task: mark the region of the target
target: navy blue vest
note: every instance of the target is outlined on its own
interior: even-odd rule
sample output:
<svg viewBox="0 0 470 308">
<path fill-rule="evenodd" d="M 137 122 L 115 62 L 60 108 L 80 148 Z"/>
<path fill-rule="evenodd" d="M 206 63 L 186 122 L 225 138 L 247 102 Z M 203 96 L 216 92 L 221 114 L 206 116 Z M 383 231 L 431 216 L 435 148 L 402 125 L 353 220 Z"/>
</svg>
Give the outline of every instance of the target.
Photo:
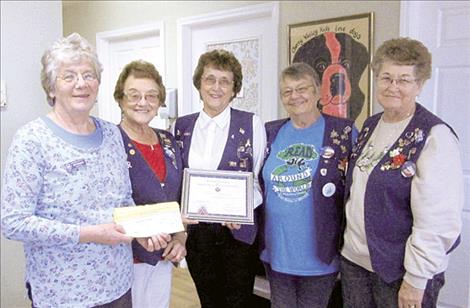
<svg viewBox="0 0 470 308">
<path fill-rule="evenodd" d="M 253 172 L 253 114 L 251 113 L 231 108 L 231 119 L 228 137 L 221 160 L 217 170 L 243 171 Z M 175 126 L 175 137 L 180 148 L 183 161 L 184 168 L 188 168 L 189 151 L 191 144 L 192 135 L 199 113 L 194 113 L 177 119 Z M 239 230 L 231 230 L 234 238 L 248 244 L 253 244 L 256 236 L 257 228 L 257 214 L 255 209 L 254 218 L 255 216 L 255 225 L 242 225 Z M 197 225 L 189 225 L 187 230 L 191 233 L 191 229 L 197 227 Z"/>
<path fill-rule="evenodd" d="M 391 151 L 400 149 L 406 160 L 416 164 L 430 131 L 433 126 L 440 124 L 447 124 L 420 105 L 416 103 L 416 110 L 413 117 L 398 139 L 371 172 L 367 182 L 364 203 L 365 231 L 373 270 L 385 281 L 389 283 L 403 277 L 405 271 L 404 264 L 405 244 L 411 233 L 413 220 L 410 204 L 411 185 L 413 177 L 404 177 L 401 173 L 401 166 L 403 162 L 396 161 L 395 163 L 390 155 Z M 367 119 L 364 124 L 353 150 L 347 175 L 345 200 L 349 199 L 349 193 L 352 183 L 352 174 L 358 158 L 380 119 L 383 113 L 379 113 Z"/>
<path fill-rule="evenodd" d="M 129 172 L 132 188 L 132 197 L 136 205 L 141 205 L 173 201 L 180 202 L 182 177 L 182 169 L 183 171 L 181 156 L 174 137 L 169 132 L 158 129 L 154 129 L 159 139 L 159 141 L 164 153 L 166 172 L 166 177 L 163 183 L 159 180 L 141 154 L 124 131 L 119 126 L 128 159 Z M 133 254 L 141 261 L 155 266 L 161 258 L 163 250 L 155 252 L 148 252 L 138 243 L 135 240 L 132 242 Z"/>
<path fill-rule="evenodd" d="M 344 196 L 344 181 L 348 158 L 352 149 L 352 133 L 353 121 L 322 114 L 325 120 L 325 130 L 322 147 L 328 146 L 334 149 L 334 155 L 330 158 L 321 157 L 315 174 L 312 179 L 312 187 L 315 198 L 314 209 L 316 232 L 317 251 L 318 257 L 322 262 L 329 264 L 332 260 L 339 252 L 341 230 L 344 208 L 343 200 Z M 267 159 L 272 145 L 280 129 L 289 119 L 274 120 L 265 124 L 267 135 Z M 322 192 L 323 187 L 328 183 L 333 183 L 337 189 L 331 197 L 325 197 Z M 264 228 L 260 227 L 260 244 L 264 246 Z M 327 171 L 324 177 L 319 171 L 323 169 Z"/>
</svg>

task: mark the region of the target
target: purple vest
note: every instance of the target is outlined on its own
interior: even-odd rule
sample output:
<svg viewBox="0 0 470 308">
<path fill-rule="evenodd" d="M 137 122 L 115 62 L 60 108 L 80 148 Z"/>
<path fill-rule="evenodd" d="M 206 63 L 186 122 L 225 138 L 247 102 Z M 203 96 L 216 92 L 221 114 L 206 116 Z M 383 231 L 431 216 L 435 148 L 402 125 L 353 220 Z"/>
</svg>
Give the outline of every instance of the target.
<svg viewBox="0 0 470 308">
<path fill-rule="evenodd" d="M 347 119 L 339 118 L 323 114 L 325 121 L 325 132 L 323 138 L 323 147 L 330 147 L 334 150 L 334 154 L 331 158 L 321 157 L 315 173 L 312 179 L 312 189 L 315 200 L 313 205 L 314 209 L 316 232 L 316 239 L 318 250 L 318 258 L 323 262 L 329 264 L 335 256 L 339 254 L 341 230 L 341 226 L 344 214 L 344 186 L 345 174 L 347 167 L 347 161 L 352 149 L 352 133 L 353 121 Z M 275 139 L 280 129 L 289 119 L 274 120 L 265 124 L 267 135 L 267 151 L 266 160 L 269 154 L 271 146 Z M 336 189 L 335 193 L 329 197 L 324 196 L 322 189 L 328 183 L 333 183 Z M 260 227 L 260 242 L 264 247 L 264 228 Z M 321 170 L 326 170 L 326 174 L 321 176 Z"/>
<path fill-rule="evenodd" d="M 365 232 L 373 270 L 385 281 L 389 283 L 403 277 L 405 270 L 403 266 L 406 242 L 411 233 L 413 220 L 410 204 L 411 185 L 413 176 L 406 177 L 402 175 L 401 168 L 405 161 L 416 163 L 425 144 L 427 138 L 432 127 L 438 124 L 445 124 L 444 122 L 420 105 L 416 103 L 416 111 L 410 122 L 397 140 L 372 171 L 368 179 L 364 201 Z M 347 175 L 345 200 L 349 199 L 349 193 L 352 183 L 352 174 L 358 158 L 380 119 L 382 113 L 369 117 L 365 122 L 354 147 L 350 160 L 350 164 Z M 392 158 L 389 153 L 400 148 L 403 159 Z"/>
<path fill-rule="evenodd" d="M 243 111 L 231 108 L 231 119 L 228 137 L 220 163 L 217 170 L 245 171 L 253 172 L 253 114 Z M 175 135 L 177 142 L 180 147 L 184 168 L 188 168 L 189 151 L 191 144 L 192 135 L 196 121 L 200 113 L 194 113 L 177 119 L 175 126 Z M 233 238 L 248 244 L 253 244 L 256 236 L 257 228 L 257 214 L 255 209 L 255 225 L 244 225 L 238 230 L 232 230 Z M 189 233 L 193 227 L 194 229 L 197 225 L 188 225 Z"/>
<path fill-rule="evenodd" d="M 174 201 L 179 202 L 181 194 L 182 172 L 182 165 L 181 156 L 174 137 L 168 132 L 160 129 L 155 129 L 164 153 L 166 172 L 165 182 L 161 183 L 141 154 L 124 131 L 119 126 L 127 155 L 129 172 L 132 188 L 132 197 L 136 205 L 141 205 Z M 155 266 L 161 258 L 163 250 L 155 252 L 148 252 L 138 243 L 135 240 L 132 242 L 133 254 L 141 261 Z"/>
</svg>

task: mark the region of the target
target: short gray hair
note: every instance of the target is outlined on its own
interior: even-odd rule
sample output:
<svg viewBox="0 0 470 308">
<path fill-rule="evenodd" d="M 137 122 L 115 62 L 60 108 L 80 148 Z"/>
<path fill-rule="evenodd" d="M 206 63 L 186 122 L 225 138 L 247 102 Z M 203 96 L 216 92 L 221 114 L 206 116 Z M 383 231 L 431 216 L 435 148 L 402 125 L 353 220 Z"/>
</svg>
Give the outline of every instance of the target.
<svg viewBox="0 0 470 308">
<path fill-rule="evenodd" d="M 315 70 L 311 66 L 306 63 L 302 62 L 298 62 L 290 65 L 283 70 L 280 75 L 280 82 L 284 81 L 286 78 L 290 78 L 296 80 L 307 77 L 308 76 L 312 78 L 315 86 L 315 91 L 318 92 L 320 88 L 321 82 L 319 76 Z"/>
<path fill-rule="evenodd" d="M 57 40 L 45 51 L 41 59 L 42 66 L 41 75 L 41 84 L 46 94 L 49 105 L 53 106 L 55 103 L 55 98 L 50 95 L 55 89 L 55 83 L 59 69 L 63 64 L 85 60 L 89 61 L 92 65 L 99 82 L 101 81 L 102 66 L 98 59 L 95 49 L 89 42 L 77 33 L 73 33 L 68 36 Z"/>
<path fill-rule="evenodd" d="M 384 62 L 390 62 L 396 65 L 414 66 L 414 72 L 418 80 L 425 81 L 431 78 L 432 70 L 432 55 L 424 44 L 417 40 L 406 37 L 400 37 L 385 41 L 377 50 L 373 59 L 371 67 L 375 74 L 378 75 Z"/>
</svg>

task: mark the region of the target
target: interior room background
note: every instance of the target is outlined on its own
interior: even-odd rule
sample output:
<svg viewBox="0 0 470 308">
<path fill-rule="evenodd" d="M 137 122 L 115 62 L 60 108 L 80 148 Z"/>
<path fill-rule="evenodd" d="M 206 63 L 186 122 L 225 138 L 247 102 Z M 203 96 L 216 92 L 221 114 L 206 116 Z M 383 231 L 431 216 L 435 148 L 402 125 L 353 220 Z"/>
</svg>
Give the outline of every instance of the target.
<svg viewBox="0 0 470 308">
<path fill-rule="evenodd" d="M 40 58 L 46 47 L 60 36 L 64 36 L 77 31 L 94 45 L 97 33 L 163 21 L 165 34 L 165 85 L 169 88 L 178 88 L 177 52 L 177 19 L 264 3 L 269 1 L 63 1 L 5 1 L 1 0 L 1 79 L 6 81 L 7 106 L 1 110 L 1 171 L 2 175 L 8 148 L 17 129 L 27 122 L 48 112 L 49 108 L 40 84 Z M 279 1 L 279 50 L 278 65 L 279 71 L 288 64 L 288 25 L 291 24 L 371 12 L 375 12 L 373 50 L 386 40 L 398 36 L 400 32 L 401 12 L 402 1 Z M 24 284 L 24 259 L 21 244 L 1 237 L 1 307 L 29 307 L 29 302 L 26 298 Z M 455 267 L 447 277 L 447 285 L 441 294 L 443 307 L 470 307 L 470 257 L 469 230 L 470 226 L 469 183 L 466 183 L 466 206 L 464 213 L 465 236 Z M 284 117 L 285 114 L 279 100 L 272 102 L 273 108 L 277 108 L 278 118 Z M 372 110 L 373 114 L 381 110 L 378 104 L 373 101 Z M 467 179 L 470 173 L 466 168 Z M 99 114 L 95 107 L 94 114 Z"/>
</svg>

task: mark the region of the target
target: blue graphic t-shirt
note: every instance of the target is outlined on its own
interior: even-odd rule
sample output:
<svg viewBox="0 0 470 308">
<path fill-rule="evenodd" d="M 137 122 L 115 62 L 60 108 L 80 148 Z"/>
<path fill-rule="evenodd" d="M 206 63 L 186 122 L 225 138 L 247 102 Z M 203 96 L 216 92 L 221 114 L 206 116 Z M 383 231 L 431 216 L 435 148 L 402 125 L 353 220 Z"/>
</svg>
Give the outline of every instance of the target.
<svg viewBox="0 0 470 308">
<path fill-rule="evenodd" d="M 272 269 L 278 272 L 301 276 L 321 275 L 338 272 L 338 260 L 336 259 L 330 264 L 323 263 L 316 257 L 316 249 L 314 211 L 313 207 L 314 197 L 312 193 L 312 180 L 317 168 L 322 145 L 325 126 L 324 118 L 320 117 L 315 123 L 305 129 L 298 129 L 293 126 L 291 121 L 286 122 L 281 128 L 272 144 L 270 154 L 264 165 L 262 175 L 264 180 L 267 200 L 265 207 L 266 216 L 265 233 L 266 246 L 260 255 L 263 261 L 269 263 Z"/>
</svg>

